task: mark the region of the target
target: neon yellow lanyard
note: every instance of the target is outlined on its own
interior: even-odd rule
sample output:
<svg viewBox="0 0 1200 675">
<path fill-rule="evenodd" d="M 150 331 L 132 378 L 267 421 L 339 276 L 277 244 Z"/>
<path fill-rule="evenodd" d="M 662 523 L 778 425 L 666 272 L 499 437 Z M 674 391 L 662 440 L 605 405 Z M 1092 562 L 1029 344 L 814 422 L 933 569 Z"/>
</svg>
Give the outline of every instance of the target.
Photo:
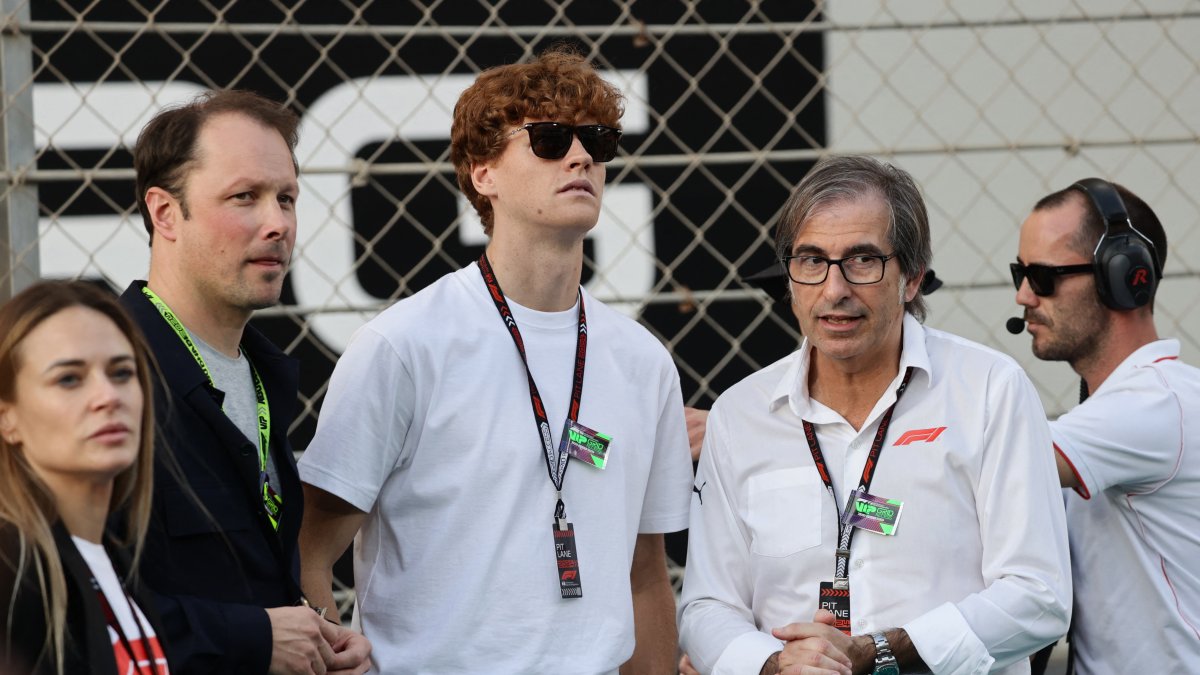
<svg viewBox="0 0 1200 675">
<path fill-rule="evenodd" d="M 281 508 L 281 496 L 271 488 L 266 470 L 268 457 L 271 430 L 270 411 L 264 385 L 251 360 L 247 357 L 250 366 L 255 393 L 259 436 L 258 441 L 261 489 L 265 509 L 273 528 L 277 529 Z M 204 373 L 211 387 L 216 388 L 210 370 L 186 329 L 167 305 L 149 287 L 143 287 L 142 292 L 155 307 L 184 344 Z"/>
</svg>

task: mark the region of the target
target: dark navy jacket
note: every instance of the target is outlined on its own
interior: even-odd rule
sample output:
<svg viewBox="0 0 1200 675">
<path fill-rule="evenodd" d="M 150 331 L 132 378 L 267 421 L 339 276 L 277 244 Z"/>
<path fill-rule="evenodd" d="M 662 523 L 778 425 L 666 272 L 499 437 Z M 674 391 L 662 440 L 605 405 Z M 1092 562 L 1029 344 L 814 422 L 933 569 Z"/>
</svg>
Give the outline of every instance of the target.
<svg viewBox="0 0 1200 675">
<path fill-rule="evenodd" d="M 251 327 L 246 327 L 241 347 L 262 378 L 271 412 L 271 451 L 277 465 L 283 502 L 279 531 L 273 530 L 262 506 L 257 442 L 246 438 L 221 409 L 222 392 L 211 388 L 202 369 L 164 318 L 142 293 L 143 282 L 133 282 L 120 299 L 145 334 L 167 384 L 154 387 L 157 424 L 154 501 L 151 525 L 139 569 L 142 580 L 155 594 L 174 673 L 267 673 L 272 649 L 270 622 L 263 609 L 294 605 L 300 600 L 298 534 L 302 512 L 302 490 L 287 432 L 296 412 L 299 362 L 287 356 Z"/>
</svg>

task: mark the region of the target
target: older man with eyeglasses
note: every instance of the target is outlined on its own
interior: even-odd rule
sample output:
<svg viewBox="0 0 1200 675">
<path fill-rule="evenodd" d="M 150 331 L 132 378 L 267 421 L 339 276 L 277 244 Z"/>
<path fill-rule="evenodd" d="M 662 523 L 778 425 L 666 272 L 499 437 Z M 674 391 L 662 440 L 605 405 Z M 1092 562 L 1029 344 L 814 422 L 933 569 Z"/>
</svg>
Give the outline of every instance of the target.
<svg viewBox="0 0 1200 675">
<path fill-rule="evenodd" d="M 1167 238 L 1161 222 L 1147 203 L 1121 185 L 1090 177 L 1042 198 L 1021 227 L 1018 260 L 1012 267 L 1017 303 L 1023 307 L 1034 354 L 1040 359 L 1066 361 L 1081 378 L 1081 404 L 1049 424 L 1062 487 L 1067 488 L 1066 505 L 1076 608 L 1070 641 L 1076 675 L 1197 672 L 1200 668 L 1200 497 L 1200 424 L 1193 420 L 1200 403 L 1200 370 L 1181 361 L 1179 340 L 1158 338 L 1152 308 L 1167 256 Z"/>
<path fill-rule="evenodd" d="M 1065 633 L 1071 607 L 1064 517 L 1040 401 L 1028 378 L 1011 357 L 921 324 L 927 310 L 918 288 L 932 258 L 925 204 L 910 174 L 867 157 L 831 157 L 816 164 L 784 205 L 777 228 L 777 251 L 788 276 L 792 306 L 805 338 L 799 350 L 728 389 L 712 407 L 693 494 L 688 565 L 680 613 L 681 641 L 688 655 L 680 668 L 707 673 L 1028 673 L 1030 654 Z"/>
</svg>

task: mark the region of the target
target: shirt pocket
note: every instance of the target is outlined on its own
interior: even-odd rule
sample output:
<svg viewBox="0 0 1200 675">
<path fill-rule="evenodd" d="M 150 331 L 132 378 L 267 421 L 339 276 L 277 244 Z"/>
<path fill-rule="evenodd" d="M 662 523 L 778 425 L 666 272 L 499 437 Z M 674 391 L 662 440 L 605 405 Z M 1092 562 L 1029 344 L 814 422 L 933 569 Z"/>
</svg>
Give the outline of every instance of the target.
<svg viewBox="0 0 1200 675">
<path fill-rule="evenodd" d="M 767 557 L 785 557 L 821 544 L 821 498 L 827 492 L 812 468 L 791 468 L 772 471 L 752 476 L 748 480 L 747 524 L 751 534 L 751 553 Z"/>
</svg>

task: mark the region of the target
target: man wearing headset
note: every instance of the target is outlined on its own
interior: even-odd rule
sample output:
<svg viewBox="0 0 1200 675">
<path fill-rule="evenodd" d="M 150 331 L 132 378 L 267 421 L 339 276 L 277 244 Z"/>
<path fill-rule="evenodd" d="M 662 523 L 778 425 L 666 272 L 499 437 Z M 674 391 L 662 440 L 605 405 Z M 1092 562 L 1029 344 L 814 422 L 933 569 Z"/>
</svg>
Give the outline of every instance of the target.
<svg viewBox="0 0 1200 675">
<path fill-rule="evenodd" d="M 1125 188 L 1099 179 L 1086 179 L 1041 199 L 1021 228 L 1018 261 L 1010 266 L 1035 356 L 1041 359 L 1067 361 L 1081 378 L 1081 403 L 1050 424 L 1061 484 L 1074 490 L 1065 494 L 1076 604 L 1071 637 L 1076 674 L 1196 672 L 1200 658 L 1200 479 L 1200 422 L 1193 421 L 1200 402 L 1200 370 L 1180 362 L 1180 343 L 1174 339 L 1159 339 L 1153 319 L 1153 300 L 1167 252 L 1166 236 L 1150 206 Z M 1019 333 L 1020 321 L 1013 318 L 1009 329 Z"/>
</svg>

